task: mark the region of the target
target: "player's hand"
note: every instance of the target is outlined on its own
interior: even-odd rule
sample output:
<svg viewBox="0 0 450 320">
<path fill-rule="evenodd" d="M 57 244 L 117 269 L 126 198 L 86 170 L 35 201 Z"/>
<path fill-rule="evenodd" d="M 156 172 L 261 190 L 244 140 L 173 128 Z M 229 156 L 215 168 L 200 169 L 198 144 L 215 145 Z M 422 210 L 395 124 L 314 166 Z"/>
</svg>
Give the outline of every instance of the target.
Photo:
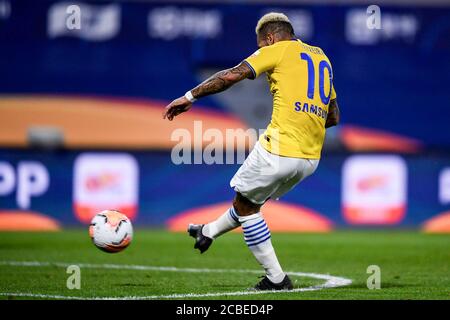
<svg viewBox="0 0 450 320">
<path fill-rule="evenodd" d="M 163 119 L 167 119 L 171 121 L 173 120 L 173 118 L 184 112 L 188 111 L 191 107 L 192 103 L 183 96 L 174 100 L 168 105 L 166 106 L 164 111 L 163 114 Z"/>
</svg>

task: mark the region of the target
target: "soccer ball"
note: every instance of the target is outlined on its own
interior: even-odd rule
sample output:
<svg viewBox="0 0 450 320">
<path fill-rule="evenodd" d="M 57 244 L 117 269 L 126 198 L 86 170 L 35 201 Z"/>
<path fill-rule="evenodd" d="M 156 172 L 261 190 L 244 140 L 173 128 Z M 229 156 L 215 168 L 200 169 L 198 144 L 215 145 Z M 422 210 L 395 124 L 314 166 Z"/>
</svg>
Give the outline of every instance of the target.
<svg viewBox="0 0 450 320">
<path fill-rule="evenodd" d="M 133 234 L 133 230 L 131 222 L 128 217 L 120 212 L 112 210 L 105 210 L 95 215 L 91 222 L 89 229 L 89 234 L 95 246 L 100 249 L 106 252 L 113 253 L 119 252 L 125 249 L 131 242 Z"/>
</svg>

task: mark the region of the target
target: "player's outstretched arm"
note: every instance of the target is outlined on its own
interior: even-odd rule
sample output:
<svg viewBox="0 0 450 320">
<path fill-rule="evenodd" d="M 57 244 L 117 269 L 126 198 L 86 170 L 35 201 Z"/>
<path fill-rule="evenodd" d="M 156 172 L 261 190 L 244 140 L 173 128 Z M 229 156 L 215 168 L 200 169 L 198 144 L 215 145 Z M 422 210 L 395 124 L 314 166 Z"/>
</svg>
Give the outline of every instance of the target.
<svg viewBox="0 0 450 320">
<path fill-rule="evenodd" d="M 191 91 L 195 99 L 200 98 L 209 95 L 224 91 L 236 83 L 242 80 L 254 76 L 250 68 L 246 63 L 243 62 L 238 65 L 232 68 L 220 71 L 215 74 L 206 80 L 196 87 Z"/>
<path fill-rule="evenodd" d="M 332 100 L 331 99 L 329 106 L 329 110 L 326 122 L 325 124 L 325 128 L 328 128 L 334 126 L 338 124 L 340 120 L 340 112 L 336 99 Z"/>
<path fill-rule="evenodd" d="M 253 77 L 253 73 L 249 66 L 243 62 L 232 68 L 220 71 L 209 78 L 190 91 L 186 93 L 186 95 L 176 99 L 166 106 L 163 116 L 164 120 L 166 118 L 171 121 L 176 116 L 189 110 L 196 99 L 220 92 L 224 91 L 236 83 L 244 79 Z"/>
</svg>

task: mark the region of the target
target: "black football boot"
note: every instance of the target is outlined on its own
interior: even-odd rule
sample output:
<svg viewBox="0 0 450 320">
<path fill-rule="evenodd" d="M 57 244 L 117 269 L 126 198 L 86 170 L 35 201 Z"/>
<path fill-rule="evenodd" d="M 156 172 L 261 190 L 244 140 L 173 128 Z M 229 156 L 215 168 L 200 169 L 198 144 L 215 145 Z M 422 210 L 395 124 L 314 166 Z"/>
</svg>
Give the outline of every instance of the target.
<svg viewBox="0 0 450 320">
<path fill-rule="evenodd" d="M 291 290 L 293 289 L 293 285 L 289 277 L 286 275 L 281 283 L 274 283 L 267 278 L 267 276 L 263 276 L 265 277 L 254 287 L 254 290 L 260 291 L 275 290 Z"/>
<path fill-rule="evenodd" d="M 189 224 L 188 228 L 188 232 L 191 237 L 195 238 L 195 243 L 194 247 L 195 249 L 199 249 L 201 253 L 204 253 L 209 248 L 213 241 L 214 240 L 210 238 L 203 235 L 202 230 L 204 226 L 203 224 Z"/>
</svg>

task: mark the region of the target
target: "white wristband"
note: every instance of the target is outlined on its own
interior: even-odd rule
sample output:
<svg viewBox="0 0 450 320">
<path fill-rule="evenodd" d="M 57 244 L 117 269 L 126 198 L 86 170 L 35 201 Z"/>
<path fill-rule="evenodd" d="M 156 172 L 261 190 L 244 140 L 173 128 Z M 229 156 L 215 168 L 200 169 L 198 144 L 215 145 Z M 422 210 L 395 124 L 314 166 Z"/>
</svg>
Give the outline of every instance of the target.
<svg viewBox="0 0 450 320">
<path fill-rule="evenodd" d="M 192 91 L 187 91 L 184 96 L 184 97 L 192 103 L 196 101 L 197 99 L 194 98 L 191 92 Z"/>
</svg>

